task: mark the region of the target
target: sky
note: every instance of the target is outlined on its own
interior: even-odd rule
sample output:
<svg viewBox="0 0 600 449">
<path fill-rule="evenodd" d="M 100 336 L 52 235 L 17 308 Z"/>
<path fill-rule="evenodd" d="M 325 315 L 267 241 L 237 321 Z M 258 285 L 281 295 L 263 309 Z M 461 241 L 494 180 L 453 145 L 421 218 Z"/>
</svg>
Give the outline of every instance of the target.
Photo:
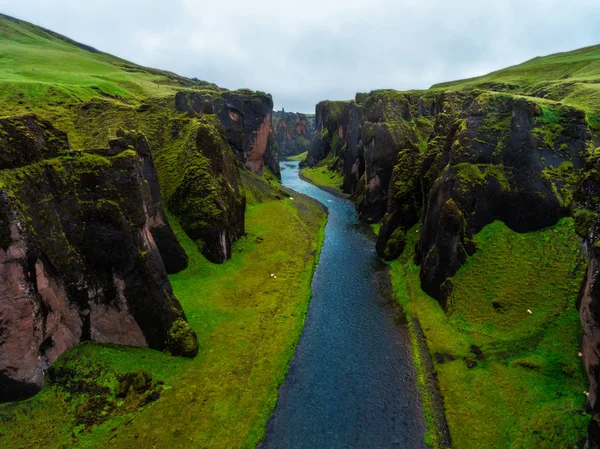
<svg viewBox="0 0 600 449">
<path fill-rule="evenodd" d="M 301 0 L 17 0 L 0 0 L 0 12 L 44 27 L 101 50 L 142 65 L 173 71 L 181 75 L 207 80 L 229 89 L 246 88 L 268 92 L 273 95 L 276 109 L 309 113 L 314 112 L 314 105 L 322 100 L 342 100 L 354 98 L 355 93 L 387 88 L 400 90 L 425 89 L 436 83 L 480 75 L 536 57 L 600 43 L 600 0 L 559 1 L 551 0 Z"/>
</svg>

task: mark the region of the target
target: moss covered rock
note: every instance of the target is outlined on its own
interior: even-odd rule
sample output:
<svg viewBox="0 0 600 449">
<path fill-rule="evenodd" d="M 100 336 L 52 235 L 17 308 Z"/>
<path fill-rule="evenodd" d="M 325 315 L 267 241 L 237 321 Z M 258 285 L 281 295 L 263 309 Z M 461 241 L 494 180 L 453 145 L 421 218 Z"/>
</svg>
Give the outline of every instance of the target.
<svg viewBox="0 0 600 449">
<path fill-rule="evenodd" d="M 300 154 L 308 151 L 315 132 L 315 119 L 314 115 L 308 115 L 300 113 L 286 112 L 282 110 L 273 112 L 273 126 L 275 138 L 277 142 L 281 156 L 285 157 Z"/>
<path fill-rule="evenodd" d="M 44 132 L 26 149 L 30 163 L 20 166 L 22 158 L 15 162 L 16 166 L 0 170 L 0 226 L 2 237 L 0 253 L 0 335 L 0 397 L 4 400 L 16 400 L 37 391 L 43 383 L 45 371 L 59 355 L 81 341 L 92 340 L 166 349 L 170 330 L 175 320 L 185 320 L 185 315 L 172 291 L 160 253 L 151 232 L 160 205 L 154 204 L 145 170 L 151 170 L 151 164 L 144 167 L 143 158 L 133 147 L 121 148 L 117 145 L 92 152 L 72 151 L 63 138 L 64 134 L 31 116 L 0 121 L 4 136 L 13 136 L 13 141 L 26 142 L 30 132 Z M 36 143 L 54 139 L 64 141 L 66 146 L 55 150 L 48 159 L 44 147 L 37 153 Z M 18 134 L 21 130 L 28 135 L 24 138 Z"/>
</svg>

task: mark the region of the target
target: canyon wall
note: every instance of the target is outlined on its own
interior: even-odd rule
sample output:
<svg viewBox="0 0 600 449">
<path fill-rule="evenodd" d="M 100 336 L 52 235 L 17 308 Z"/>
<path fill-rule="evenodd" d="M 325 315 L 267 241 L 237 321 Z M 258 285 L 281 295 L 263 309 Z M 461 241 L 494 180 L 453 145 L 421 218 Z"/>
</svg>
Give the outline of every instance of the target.
<svg viewBox="0 0 600 449">
<path fill-rule="evenodd" d="M 381 222 L 376 248 L 382 259 L 393 260 L 400 256 L 406 244 L 406 233 L 416 224 L 421 224 L 415 249 L 415 261 L 419 267 L 421 288 L 446 308 L 453 292 L 453 276 L 477 249 L 473 238 L 485 226 L 500 219 L 512 230 L 521 233 L 539 230 L 555 224 L 563 217 L 574 216 L 576 229 L 589 260 L 587 276 L 580 293 L 579 307 L 583 332 L 583 358 L 590 384 L 588 412 L 592 413 L 588 434 L 588 447 L 600 447 L 600 411 L 597 401 L 600 372 L 600 300 L 597 293 L 598 266 L 597 241 L 600 211 L 600 168 L 587 115 L 583 110 L 550 100 L 477 89 L 450 91 L 437 90 L 421 92 L 374 91 L 368 94 L 357 94 L 355 100 L 346 102 L 320 102 L 316 108 L 316 131 L 306 164 L 312 167 L 328 156 L 328 167 L 343 175 L 342 191 L 352 195 L 361 219 L 369 223 Z"/>
<path fill-rule="evenodd" d="M 283 110 L 273 112 L 273 128 L 275 133 L 275 137 L 281 156 L 285 157 L 300 154 L 309 150 L 314 135 L 315 125 L 313 116 L 307 115 L 301 113 L 287 112 Z"/>
<path fill-rule="evenodd" d="M 175 98 L 176 107 L 179 112 L 185 112 L 192 116 L 200 117 L 205 113 L 213 113 L 217 115 L 225 130 L 227 141 L 237 158 L 253 173 L 262 175 L 265 165 L 279 178 L 279 171 L 278 150 L 272 127 L 273 101 L 270 95 L 243 89 L 238 91 L 216 90 L 207 92 L 189 91 L 178 92 Z"/>
<path fill-rule="evenodd" d="M 0 397 L 3 401 L 20 399 L 36 392 L 42 385 L 47 368 L 63 352 L 84 340 L 124 344 L 168 351 L 173 355 L 194 356 L 198 350 L 196 336 L 187 322 L 183 310 L 173 294 L 161 253 L 163 252 L 172 272 L 185 267 L 187 259 L 169 225 L 163 211 L 153 163 L 143 136 L 124 133 L 107 148 L 88 151 L 72 151 L 65 134 L 34 115 L 0 119 L 0 308 Z"/>
</svg>

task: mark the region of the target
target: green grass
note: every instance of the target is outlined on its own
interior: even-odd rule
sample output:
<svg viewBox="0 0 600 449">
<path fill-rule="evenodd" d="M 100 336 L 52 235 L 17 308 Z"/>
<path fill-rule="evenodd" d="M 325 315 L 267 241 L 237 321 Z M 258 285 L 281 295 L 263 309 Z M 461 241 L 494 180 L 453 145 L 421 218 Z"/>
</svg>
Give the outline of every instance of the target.
<svg viewBox="0 0 600 449">
<path fill-rule="evenodd" d="M 324 159 L 320 161 L 313 167 L 305 167 L 300 170 L 300 175 L 312 183 L 320 187 L 330 188 L 341 194 L 343 194 L 341 187 L 343 183 L 343 178 L 342 174 L 329 168 L 329 165 L 333 160 L 335 156 L 335 148 L 332 144 L 332 149 Z M 337 141 L 337 136 L 335 136 L 335 140 Z"/>
<path fill-rule="evenodd" d="M 304 161 L 306 158 L 308 154 L 308 151 L 304 152 L 294 156 L 287 157 L 286 160 L 299 161 Z"/>
<path fill-rule="evenodd" d="M 310 296 L 310 285 L 318 252 L 324 235 L 325 214 L 313 202 L 297 197 L 294 201 L 263 199 L 252 193 L 247 212 L 247 236 L 234 244 L 233 259 L 221 265 L 211 264 L 202 257 L 174 219 L 172 225 L 190 257 L 190 268 L 170 278 L 174 290 L 199 338 L 200 352 L 195 359 L 174 358 L 156 351 L 88 343 L 80 345 L 60 358 L 56 366 L 75 370 L 75 379 L 96 372 L 102 373 L 98 379 L 92 376 L 92 381 L 110 387 L 114 392 L 116 374 L 144 370 L 165 384 L 160 399 L 141 408 L 128 408 L 128 401 L 121 401 L 102 423 L 88 427 L 74 423 L 78 408 L 91 398 L 66 393 L 56 386 L 46 387 L 38 396 L 24 402 L 0 405 L 0 440 L 4 447 L 159 447 L 254 448 L 263 435 L 266 423 L 276 403 L 278 387 L 282 382 L 302 328 Z"/>
<path fill-rule="evenodd" d="M 183 84 L 194 85 L 192 81 L 168 72 L 142 67 L 108 54 L 79 47 L 76 43 L 56 34 L 52 34 L 34 25 L 0 15 L 0 86 L 0 99 L 5 107 L 15 104 L 24 99 L 32 110 L 45 105 L 60 105 L 66 103 L 87 101 L 93 98 L 104 97 L 126 101 L 138 100 L 143 98 L 168 95 Z"/>
<path fill-rule="evenodd" d="M 377 223 L 369 224 L 373 232 L 376 236 L 378 236 L 381 228 L 382 224 L 381 222 Z"/>
<path fill-rule="evenodd" d="M 412 249 L 420 231 L 416 226 L 407 235 L 407 249 L 400 259 L 391 263 L 393 280 L 399 301 L 409 317 L 418 317 L 425 335 L 429 351 L 433 354 L 440 390 L 444 398 L 447 418 L 455 448 L 572 448 L 584 436 L 589 418 L 583 412 L 586 400 L 587 380 L 578 354 L 581 329 L 575 302 L 585 267 L 573 227 L 573 220 L 569 218 L 546 230 L 524 234 L 512 232 L 502 222 L 495 222 L 485 227 L 475 238 L 478 250 L 459 271 L 453 279 L 454 289 L 448 312 L 444 313 L 439 304 L 420 289 L 419 269 L 412 261 Z M 481 361 L 471 349 L 471 344 L 480 348 L 485 358 Z M 433 414 L 424 397 L 426 416 L 431 418 Z M 467 368 L 467 360 L 476 362 L 473 368 Z"/>
<path fill-rule="evenodd" d="M 432 86 L 431 91 L 435 92 L 444 91 L 456 91 L 473 88 L 480 88 L 495 91 L 507 91 L 512 93 L 545 98 L 549 100 L 559 101 L 564 104 L 582 109 L 587 112 L 590 123 L 596 130 L 600 129 L 600 117 L 598 113 L 600 106 L 600 44 L 572 51 L 534 58 L 521 64 L 499 70 L 486 75 L 474 78 L 443 83 Z"/>
</svg>

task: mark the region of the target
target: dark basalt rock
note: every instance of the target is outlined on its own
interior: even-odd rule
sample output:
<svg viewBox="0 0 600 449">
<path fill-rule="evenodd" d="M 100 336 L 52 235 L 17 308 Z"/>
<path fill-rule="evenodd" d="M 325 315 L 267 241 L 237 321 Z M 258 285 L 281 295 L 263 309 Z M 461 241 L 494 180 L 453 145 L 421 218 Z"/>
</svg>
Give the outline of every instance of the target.
<svg viewBox="0 0 600 449">
<path fill-rule="evenodd" d="M 513 231 L 526 232 L 540 229 L 554 224 L 561 218 L 569 215 L 569 201 L 576 172 L 583 166 L 584 157 L 590 134 L 582 111 L 561 106 L 559 123 L 547 123 L 540 106 L 532 101 L 503 94 L 485 93 L 476 98 L 468 110 L 466 118 L 456 131 L 451 144 L 446 145 L 440 159 L 445 162 L 445 166 L 429 192 L 418 249 L 418 262 L 422 263 L 421 278 L 423 290 L 445 303 L 441 288 L 446 279 L 452 277 L 465 260 L 466 254 L 474 251 L 470 238 L 493 220 L 503 220 Z"/>
<path fill-rule="evenodd" d="M 186 268 L 188 264 L 188 257 L 175 235 L 164 212 L 162 205 L 160 185 L 152 158 L 150 147 L 145 137 L 140 133 L 120 131 L 116 134 L 120 137 L 110 142 L 111 148 L 118 147 L 122 150 L 129 148 L 134 148 L 141 159 L 143 176 L 150 190 L 152 209 L 147 212 L 150 218 L 149 226 L 152 236 L 160 252 L 164 264 L 168 274 L 174 274 Z"/>
<path fill-rule="evenodd" d="M 421 168 L 423 157 L 416 149 L 405 149 L 398 153 L 397 160 L 393 170 L 389 190 L 387 209 L 377 240 L 377 251 L 385 260 L 392 260 L 400 256 L 405 246 L 405 232 L 419 221 L 423 202 L 423 192 Z"/>
<path fill-rule="evenodd" d="M 273 111 L 273 126 L 275 137 L 281 156 L 291 156 L 303 153 L 309 150 L 311 142 L 314 136 L 315 125 L 314 121 L 314 117 L 299 113 L 280 111 Z"/>
<path fill-rule="evenodd" d="M 145 160 L 131 147 L 120 152 L 123 142 L 113 142 L 111 148 L 91 153 L 71 150 L 62 132 L 33 116 L 0 119 L 1 153 L 19 151 L 22 157 L 12 159 L 13 167 L 5 165 L 0 174 L 0 401 L 13 400 L 29 396 L 42 386 L 46 370 L 59 355 L 81 341 L 90 340 L 148 347 L 169 351 L 175 355 L 194 356 L 197 351 L 197 341 L 171 288 L 161 256 L 151 231 L 156 213 L 161 213 L 160 204 L 154 204 L 150 186 L 155 178 L 150 160 Z M 14 148 L 10 142 L 19 142 Z M 151 175 L 147 180 L 144 171 Z M 177 335 L 186 341 L 176 340 Z"/>
<path fill-rule="evenodd" d="M 172 169 L 177 171 L 177 182 L 171 185 L 172 192 L 167 201 L 168 209 L 178 217 L 182 227 L 186 233 L 197 245 L 202 254 L 212 262 L 221 263 L 231 256 L 231 244 L 245 233 L 244 214 L 246 201 L 235 156 L 231 150 L 225 137 L 225 130 L 215 114 L 206 114 L 187 124 L 187 139 L 180 152 L 175 155 Z"/>
<path fill-rule="evenodd" d="M 582 173 L 573 196 L 573 214 L 575 221 L 575 228 L 580 238 L 583 250 L 589 259 L 587 273 L 580 291 L 578 302 L 583 332 L 582 347 L 583 360 L 590 383 L 587 405 L 587 411 L 593 415 L 588 428 L 588 448 L 600 448 L 600 406 L 599 395 L 600 373 L 600 230 L 600 155 L 597 151 L 590 156 Z"/>
<path fill-rule="evenodd" d="M 272 135 L 272 118 L 273 100 L 269 94 L 242 89 L 235 91 L 217 91 L 213 90 L 199 91 L 184 91 L 178 92 L 175 98 L 175 106 L 178 111 L 185 112 L 191 117 L 200 117 L 205 114 L 216 114 L 224 127 L 227 141 L 237 158 L 253 173 L 262 175 L 265 163 L 277 177 L 279 177 L 278 150 L 276 142 Z"/>
</svg>

